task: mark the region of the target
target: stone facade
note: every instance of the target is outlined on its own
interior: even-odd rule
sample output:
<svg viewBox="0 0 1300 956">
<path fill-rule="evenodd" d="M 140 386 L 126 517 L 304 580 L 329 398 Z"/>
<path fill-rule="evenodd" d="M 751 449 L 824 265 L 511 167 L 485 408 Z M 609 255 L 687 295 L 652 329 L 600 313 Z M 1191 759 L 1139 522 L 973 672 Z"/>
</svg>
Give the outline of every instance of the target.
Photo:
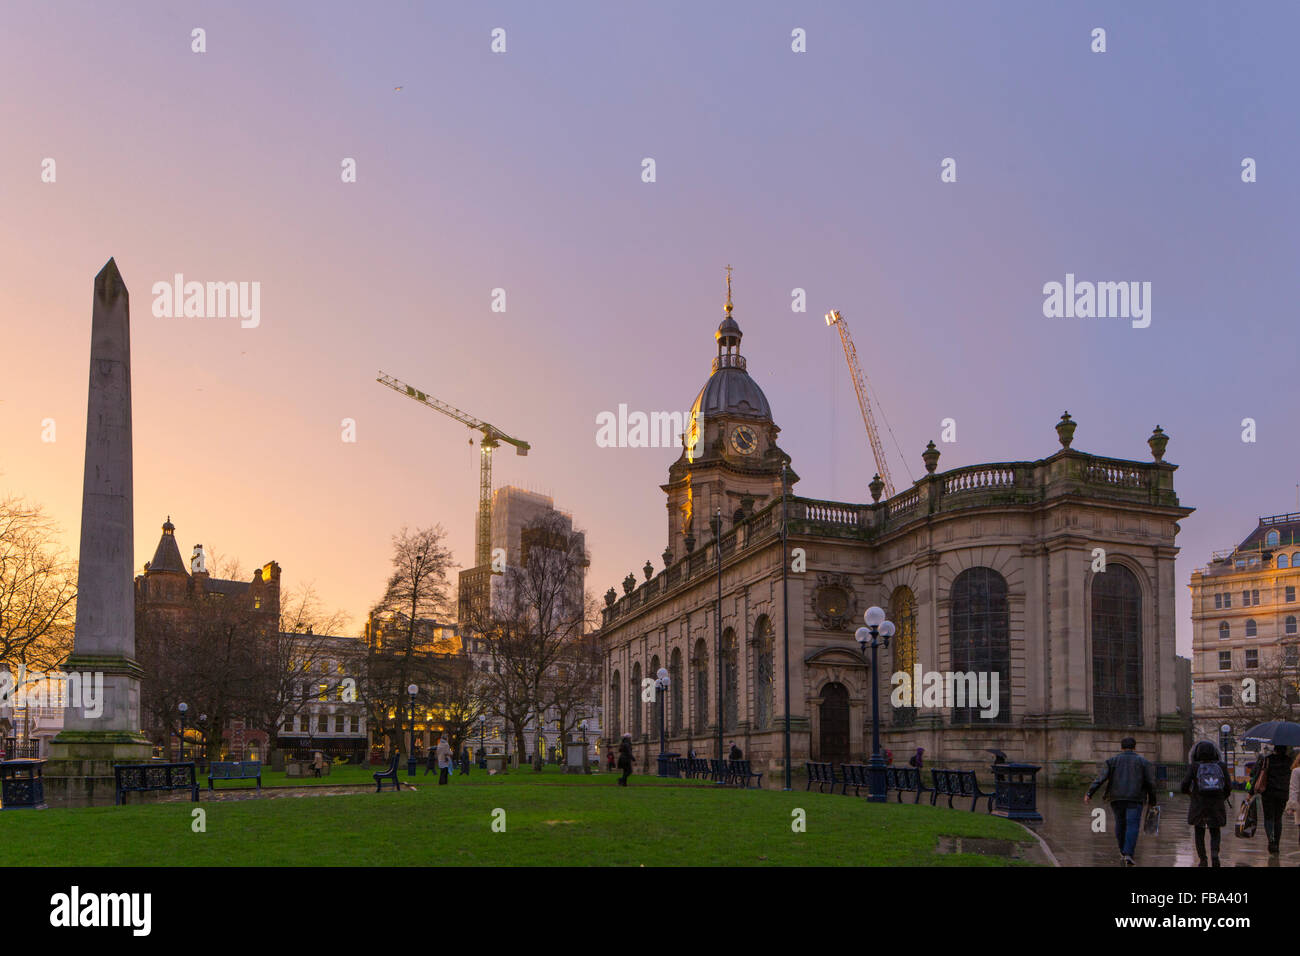
<svg viewBox="0 0 1300 956">
<path fill-rule="evenodd" d="M 669 537 L 662 570 L 606 593 L 602 629 L 607 739 L 631 732 L 640 768 L 654 767 L 661 708 L 670 752 L 716 756 L 720 721 L 724 748 L 734 740 L 757 767 L 779 776 L 783 756 L 784 630 L 788 621 L 792 766 L 800 770 L 805 760 L 865 761 L 871 749 L 871 664 L 853 636 L 867 607 L 878 604 L 897 622 L 899 634 L 879 659 L 882 743 L 901 761 L 915 747 L 925 747 L 928 764 L 983 769 L 991 762 L 987 747 L 1043 766 L 1047 779 L 1087 774 L 1130 733 L 1153 761 L 1183 760 L 1183 725 L 1176 688 L 1174 544 L 1179 520 L 1189 513 L 1172 490 L 1175 466 L 1162 461 L 1166 438 L 1158 428 L 1150 443 L 1156 460 L 1144 463 L 1096 457 L 1069 448 L 1075 425 L 1066 415 L 1057 428 L 1062 448 L 1045 459 L 981 465 L 940 473 L 933 444 L 924 455 L 928 474 L 892 498 L 867 504 L 823 501 L 781 493 L 798 479 L 776 441 L 778 430 L 738 351 L 740 330 L 729 313 L 719 331 L 714 373 L 696 401 L 683 455 L 669 470 Z M 1001 693 L 999 717 L 989 720 L 949 706 L 891 707 L 892 674 L 921 671 L 998 671 Z M 643 690 L 662 665 L 672 681 L 661 703 L 643 701 Z M 787 543 L 782 543 L 782 512 L 788 516 Z M 717 522 L 721 518 L 719 586 Z"/>
</svg>

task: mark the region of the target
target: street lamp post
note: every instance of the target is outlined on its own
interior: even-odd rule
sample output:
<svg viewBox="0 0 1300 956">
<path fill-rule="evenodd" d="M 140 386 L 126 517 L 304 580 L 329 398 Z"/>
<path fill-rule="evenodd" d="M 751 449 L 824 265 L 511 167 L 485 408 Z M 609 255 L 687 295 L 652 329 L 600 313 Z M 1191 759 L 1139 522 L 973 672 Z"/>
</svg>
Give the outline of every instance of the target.
<svg viewBox="0 0 1300 956">
<path fill-rule="evenodd" d="M 416 761 L 414 753 L 415 729 L 415 700 L 419 687 L 413 683 L 408 686 L 407 690 L 410 700 L 410 742 L 408 750 L 408 777 L 414 777 L 416 773 Z"/>
<path fill-rule="evenodd" d="M 886 619 L 884 610 L 877 606 L 872 606 L 864 614 L 866 626 L 857 630 L 855 634 L 864 656 L 869 643 L 871 651 L 870 677 L 872 692 L 872 725 L 873 747 L 868 767 L 869 795 L 870 802 L 885 802 L 887 798 L 887 783 L 886 766 L 880 745 L 879 712 L 878 647 L 883 646 L 888 647 L 890 638 L 895 632 L 894 624 Z"/>
<path fill-rule="evenodd" d="M 480 747 L 478 757 L 478 761 L 480 768 L 486 766 L 485 753 L 485 715 L 479 714 L 480 734 Z"/>
<path fill-rule="evenodd" d="M 1232 725 L 1225 723 L 1220 727 L 1221 735 L 1221 749 L 1223 752 L 1223 758 L 1229 769 L 1229 774 L 1235 779 L 1234 741 L 1232 734 Z"/>
<path fill-rule="evenodd" d="M 180 717 L 180 761 L 184 762 L 184 743 L 185 717 L 189 706 L 185 702 L 181 702 L 178 706 Z"/>
<path fill-rule="evenodd" d="M 659 762 L 659 776 L 667 776 L 665 753 L 666 749 L 665 737 L 666 707 L 666 692 L 671 682 L 670 675 L 666 668 L 661 667 L 657 673 L 655 682 L 656 694 L 659 700 L 659 733 L 660 739 Z"/>
</svg>

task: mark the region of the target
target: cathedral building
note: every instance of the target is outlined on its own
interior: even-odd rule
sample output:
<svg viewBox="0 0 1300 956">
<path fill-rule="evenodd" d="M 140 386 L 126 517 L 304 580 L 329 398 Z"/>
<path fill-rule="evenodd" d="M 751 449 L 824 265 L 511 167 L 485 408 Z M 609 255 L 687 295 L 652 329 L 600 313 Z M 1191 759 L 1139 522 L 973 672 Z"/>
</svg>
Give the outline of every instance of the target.
<svg viewBox="0 0 1300 956">
<path fill-rule="evenodd" d="M 923 746 L 929 765 L 986 770 L 992 749 L 1043 766 L 1042 778 L 1064 782 L 1088 774 L 1129 735 L 1153 762 L 1178 763 L 1185 758 L 1176 673 L 1174 567 L 1178 521 L 1193 510 L 1180 504 L 1173 488 L 1174 465 L 1162 460 L 1168 438 L 1158 426 L 1148 440 L 1152 461 L 1102 458 L 1071 448 L 1076 425 L 1067 412 L 1055 426 L 1060 448 L 1045 458 L 938 470 L 940 453 L 932 441 L 922 456 L 927 473 L 910 487 L 882 501 L 883 481 L 871 482 L 872 502 L 836 502 L 797 496 L 794 464 L 778 443 L 780 430 L 767 399 L 740 352 L 742 336 L 729 297 L 710 376 L 694 401 L 680 458 L 668 469 L 663 569 L 646 564 L 641 582 L 632 574 L 606 593 L 601 629 L 606 743 L 631 733 L 639 768 L 653 767 L 663 718 L 668 752 L 713 757 L 733 741 L 764 771 L 776 777 L 783 766 L 783 725 L 788 713 L 793 768 L 810 761 L 865 762 L 871 750 L 871 680 L 879 685 L 883 745 L 901 758 Z M 871 605 L 883 607 L 897 631 L 874 673 L 853 635 Z M 669 672 L 668 690 L 652 690 L 660 667 Z M 916 682 L 915 698 L 898 694 Z"/>
</svg>

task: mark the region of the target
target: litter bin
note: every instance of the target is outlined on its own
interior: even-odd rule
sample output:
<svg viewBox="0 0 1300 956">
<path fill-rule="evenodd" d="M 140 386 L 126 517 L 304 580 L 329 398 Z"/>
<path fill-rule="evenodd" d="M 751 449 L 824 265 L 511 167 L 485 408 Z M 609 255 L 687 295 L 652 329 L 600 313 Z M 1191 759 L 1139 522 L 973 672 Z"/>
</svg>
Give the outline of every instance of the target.
<svg viewBox="0 0 1300 956">
<path fill-rule="evenodd" d="M 992 766 L 995 781 L 993 814 L 1014 820 L 1027 821 L 1042 821 L 1043 817 L 1036 809 L 1037 784 L 1035 775 L 1042 767 L 1025 763 L 999 762 Z"/>
<path fill-rule="evenodd" d="M 42 774 L 44 760 L 28 759 L 0 760 L 0 804 L 3 810 L 20 809 L 46 809 L 47 805 L 44 798 Z"/>
<path fill-rule="evenodd" d="M 658 755 L 658 777 L 670 777 L 677 776 L 675 760 L 681 755 L 676 753 L 662 753 Z"/>
</svg>

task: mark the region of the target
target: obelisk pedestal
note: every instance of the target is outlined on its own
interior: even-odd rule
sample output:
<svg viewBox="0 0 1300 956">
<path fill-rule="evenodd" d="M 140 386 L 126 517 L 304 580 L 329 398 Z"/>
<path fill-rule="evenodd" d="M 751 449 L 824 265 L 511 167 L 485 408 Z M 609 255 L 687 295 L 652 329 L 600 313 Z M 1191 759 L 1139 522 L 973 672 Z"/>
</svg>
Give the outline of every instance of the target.
<svg viewBox="0 0 1300 956">
<path fill-rule="evenodd" d="M 47 800 L 52 807 L 110 804 L 114 801 L 113 764 L 143 762 L 152 755 L 151 743 L 140 731 L 140 667 L 134 659 L 132 426 L 130 360 L 129 295 L 114 260 L 110 259 L 95 279 L 74 650 L 62 667 L 65 673 L 82 678 L 64 685 L 70 690 L 96 687 L 102 679 L 102 694 L 68 694 L 64 714 L 64 728 L 51 743 L 44 773 Z"/>
</svg>

